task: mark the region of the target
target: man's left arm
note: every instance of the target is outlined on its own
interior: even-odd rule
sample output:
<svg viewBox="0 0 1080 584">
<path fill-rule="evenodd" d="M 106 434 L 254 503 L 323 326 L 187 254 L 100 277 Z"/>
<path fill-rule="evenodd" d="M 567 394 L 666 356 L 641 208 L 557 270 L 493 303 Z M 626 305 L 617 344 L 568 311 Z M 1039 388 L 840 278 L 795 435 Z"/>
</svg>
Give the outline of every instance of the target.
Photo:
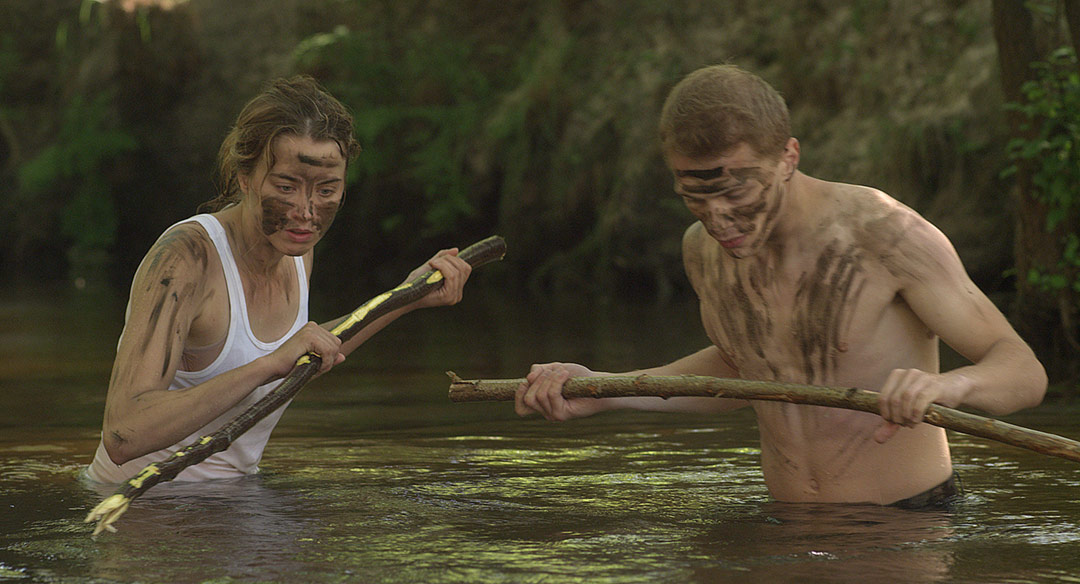
<svg viewBox="0 0 1080 584">
<path fill-rule="evenodd" d="M 921 422 L 931 402 L 950 407 L 969 406 L 993 415 L 1005 415 L 1040 403 L 1047 387 L 1047 377 L 1043 366 L 1000 311 L 971 280 L 951 243 L 937 228 L 920 218 L 897 249 L 896 261 L 904 274 L 901 295 L 926 326 L 952 348 L 973 364 L 940 374 L 911 369 L 893 370 L 881 389 L 880 407 L 882 416 L 888 421 L 875 436 L 880 443 L 886 441 L 902 426 L 913 426 Z"/>
</svg>

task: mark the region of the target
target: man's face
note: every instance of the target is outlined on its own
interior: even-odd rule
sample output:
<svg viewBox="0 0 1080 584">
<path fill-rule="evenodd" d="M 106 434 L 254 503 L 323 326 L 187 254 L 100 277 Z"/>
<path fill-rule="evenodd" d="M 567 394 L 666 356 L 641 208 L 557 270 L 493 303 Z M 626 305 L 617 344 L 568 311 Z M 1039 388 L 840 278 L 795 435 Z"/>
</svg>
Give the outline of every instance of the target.
<svg viewBox="0 0 1080 584">
<path fill-rule="evenodd" d="M 345 163 L 338 145 L 333 141 L 315 141 L 310 138 L 286 135 L 276 138 L 272 146 L 276 163 L 268 170 L 262 163 L 245 189 L 247 202 L 253 206 L 263 233 L 275 247 L 287 255 L 301 255 L 309 250 L 323 237 L 333 221 L 343 199 L 345 182 Z"/>
<path fill-rule="evenodd" d="M 783 184 L 781 171 L 784 163 L 758 156 L 745 142 L 726 155 L 715 158 L 693 159 L 673 153 L 667 159 L 675 179 L 674 189 L 697 219 L 701 222 L 708 232 L 732 257 L 741 258 L 754 255 L 767 240 L 778 218 L 784 191 L 777 186 Z"/>
</svg>

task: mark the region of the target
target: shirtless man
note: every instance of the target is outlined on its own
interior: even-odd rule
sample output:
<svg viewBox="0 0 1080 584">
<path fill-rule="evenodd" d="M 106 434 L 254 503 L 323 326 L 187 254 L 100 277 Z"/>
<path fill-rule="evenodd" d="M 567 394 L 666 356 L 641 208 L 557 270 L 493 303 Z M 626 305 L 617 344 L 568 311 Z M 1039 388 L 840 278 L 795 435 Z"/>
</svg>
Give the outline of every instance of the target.
<svg viewBox="0 0 1080 584">
<path fill-rule="evenodd" d="M 472 268 L 452 250 L 444 250 L 408 276 L 407 281 L 432 268 L 442 271 L 445 285 L 411 305 L 381 317 L 344 344 L 328 331 L 342 319 L 321 325 L 308 321 L 308 291 L 315 244 L 325 235 L 343 201 L 347 162 L 359 152 L 348 111 L 307 76 L 277 81 L 246 105 L 219 152 L 222 193 L 208 204 L 211 212 L 172 225 L 151 248 L 134 276 L 124 330 L 120 339 L 107 395 L 101 443 L 86 474 L 95 481 L 110 483 L 125 481 L 151 462 L 163 460 L 199 437 L 215 431 L 278 385 L 300 356 L 312 350 L 321 356 L 323 374 L 387 324 L 415 308 L 456 304 Z M 280 408 L 234 442 L 230 448 L 180 472 L 177 481 L 235 477 L 256 472 L 265 445 L 284 408 Z"/>
<path fill-rule="evenodd" d="M 579 364 L 535 364 L 515 396 L 518 414 L 540 413 L 550 420 L 564 420 L 619 408 L 693 412 L 719 412 L 751 405 L 759 423 L 763 475 L 772 497 L 785 502 L 839 502 L 910 505 L 937 503 L 956 493 L 945 430 L 921 422 L 928 405 L 967 406 L 998 416 L 1039 404 L 1048 382 L 1041 364 L 999 311 L 971 281 L 947 237 L 917 213 L 875 188 L 821 181 L 799 172 L 800 145 L 791 135 L 784 99 L 760 78 L 732 66 L 711 66 L 692 73 L 670 92 L 659 122 L 662 151 L 675 179 L 675 191 L 698 220 L 683 236 L 684 267 L 699 299 L 702 322 L 713 345 L 667 365 L 633 372 L 657 375 L 689 374 L 863 388 L 880 391 L 881 416 L 841 409 L 772 402 L 697 398 L 629 398 L 564 400 L 559 392 L 568 377 L 597 375 Z M 939 338 L 973 363 L 969 366 L 939 373 Z"/>
</svg>

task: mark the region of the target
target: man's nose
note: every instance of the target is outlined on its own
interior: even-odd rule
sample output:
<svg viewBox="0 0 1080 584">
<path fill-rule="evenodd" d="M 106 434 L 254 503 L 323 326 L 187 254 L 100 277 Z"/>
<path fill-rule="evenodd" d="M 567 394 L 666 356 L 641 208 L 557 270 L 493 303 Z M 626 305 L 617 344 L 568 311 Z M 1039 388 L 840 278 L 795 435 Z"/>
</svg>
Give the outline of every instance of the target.
<svg viewBox="0 0 1080 584">
<path fill-rule="evenodd" d="M 734 221 L 731 211 L 731 206 L 724 201 L 720 200 L 710 200 L 707 207 L 708 216 L 713 223 L 719 225 L 726 225 Z"/>
</svg>

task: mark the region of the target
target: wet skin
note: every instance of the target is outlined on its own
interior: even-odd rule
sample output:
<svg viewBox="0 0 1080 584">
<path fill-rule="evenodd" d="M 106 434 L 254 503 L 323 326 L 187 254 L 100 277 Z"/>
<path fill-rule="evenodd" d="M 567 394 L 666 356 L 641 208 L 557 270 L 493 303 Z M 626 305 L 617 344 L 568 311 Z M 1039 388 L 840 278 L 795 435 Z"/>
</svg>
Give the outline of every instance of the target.
<svg viewBox="0 0 1080 584">
<path fill-rule="evenodd" d="M 794 231 L 791 223 L 779 233 L 774 233 L 783 213 L 792 164 L 783 157 L 776 159 L 758 156 L 745 145 L 726 156 L 701 161 L 675 156 L 670 158 L 677 193 L 704 228 L 730 258 L 742 261 L 711 263 L 709 270 L 716 294 L 715 302 L 728 306 L 716 323 L 723 333 L 715 340 L 726 363 L 738 372 L 741 355 L 751 356 L 762 365 L 756 374 L 766 378 L 821 383 L 832 380 L 838 356 L 848 350 L 849 326 L 866 279 L 863 251 L 858 246 L 813 228 L 797 237 L 800 246 L 816 251 L 791 256 L 792 245 L 783 243 L 784 236 Z M 778 336 L 783 333 L 795 342 L 798 365 L 779 363 L 773 354 Z M 800 212 L 788 214 L 806 216 Z"/>
<path fill-rule="evenodd" d="M 701 299 L 702 320 L 716 350 L 735 377 L 850 387 L 879 388 L 894 368 L 914 368 L 937 373 L 936 338 L 900 294 L 905 286 L 882 257 L 902 258 L 922 274 L 933 258 L 903 246 L 889 247 L 865 226 L 885 216 L 903 241 L 916 240 L 916 216 L 868 190 L 814 183 L 802 178 L 804 188 L 771 228 L 772 237 L 756 241 L 760 228 L 742 243 L 735 254 L 707 230 L 704 220 L 689 231 L 683 245 L 688 275 Z M 950 465 L 943 432 L 924 426 L 908 432 L 883 446 L 870 439 L 882 420 L 870 414 L 769 403 L 753 403 L 762 437 L 762 467 L 773 496 L 789 501 L 859 501 L 887 503 L 935 486 L 948 476 Z"/>
<path fill-rule="evenodd" d="M 992 303 L 974 286 L 946 236 L 912 210 L 877 189 L 818 180 L 798 172 L 799 145 L 793 137 L 777 157 L 760 156 L 745 144 L 719 156 L 698 159 L 667 153 L 675 190 L 698 221 L 683 236 L 683 259 L 687 275 L 699 298 L 701 319 L 712 345 L 669 364 L 632 371 L 627 374 L 674 375 L 689 374 L 878 389 L 881 415 L 785 403 L 686 398 L 663 400 L 654 398 L 562 399 L 561 388 L 567 378 L 595 374 L 579 364 L 535 364 L 516 395 L 516 410 L 521 416 L 536 412 L 556 421 L 617 409 L 714 413 L 749 405 L 754 408 L 761 438 L 761 467 L 771 494 L 780 501 L 890 503 L 933 488 L 952 475 L 951 459 L 944 430 L 920 422 L 930 402 L 952 407 L 963 405 L 999 415 L 1038 403 L 1045 389 L 1045 373 L 1035 357 Z M 944 374 L 939 372 L 938 337 L 973 363 Z"/>
<path fill-rule="evenodd" d="M 187 222 L 166 232 L 149 252 L 136 277 L 129 317 L 110 381 L 110 393 L 115 394 L 106 413 L 105 428 L 111 457 L 118 463 L 172 443 L 226 410 L 253 388 L 277 373 L 263 370 L 285 368 L 277 363 L 293 363 L 296 355 L 288 355 L 221 375 L 196 391 L 165 391 L 176 370 L 199 370 L 209 365 L 220 351 L 228 330 L 230 309 L 222 269 L 212 244 L 199 226 Z M 293 257 L 308 256 L 329 227 L 340 206 L 344 190 L 345 162 L 337 143 L 283 135 L 274 142 L 272 165 L 260 164 L 252 175 L 238 177 L 245 194 L 239 204 L 216 213 L 228 235 L 240 272 L 254 335 L 266 343 L 280 338 L 290 329 L 298 311 L 298 278 L 307 278 L 307 274 L 298 274 Z M 167 421 L 145 412 L 175 408 L 186 412 L 186 419 L 169 415 Z M 146 435 L 146 443 L 133 446 L 131 437 Z"/>
</svg>

